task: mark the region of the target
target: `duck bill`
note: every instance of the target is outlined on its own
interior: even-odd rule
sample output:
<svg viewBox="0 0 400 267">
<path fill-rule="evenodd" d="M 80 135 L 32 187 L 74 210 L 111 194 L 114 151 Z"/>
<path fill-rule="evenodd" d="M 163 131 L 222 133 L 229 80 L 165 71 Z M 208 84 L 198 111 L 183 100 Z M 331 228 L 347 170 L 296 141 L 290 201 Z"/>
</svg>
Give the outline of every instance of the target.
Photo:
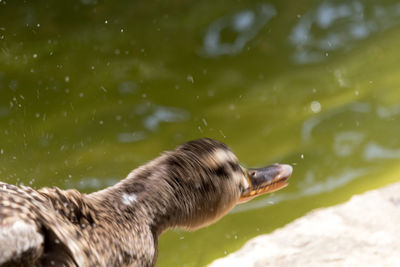
<svg viewBox="0 0 400 267">
<path fill-rule="evenodd" d="M 292 173 L 292 168 L 290 165 L 282 164 L 275 164 L 270 166 L 262 168 L 256 169 L 244 169 L 246 176 L 247 182 L 249 185 L 242 193 L 240 197 L 239 202 L 240 203 L 246 202 L 257 196 L 267 193 L 270 193 L 282 189 L 288 185 L 287 181 Z"/>
</svg>

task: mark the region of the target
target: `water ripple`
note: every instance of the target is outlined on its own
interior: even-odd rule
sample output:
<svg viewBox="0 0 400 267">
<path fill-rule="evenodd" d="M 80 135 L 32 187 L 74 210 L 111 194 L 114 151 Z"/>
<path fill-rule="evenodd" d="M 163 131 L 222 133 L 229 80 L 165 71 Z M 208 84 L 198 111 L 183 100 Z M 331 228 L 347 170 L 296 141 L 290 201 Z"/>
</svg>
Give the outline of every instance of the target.
<svg viewBox="0 0 400 267">
<path fill-rule="evenodd" d="M 241 52 L 247 43 L 257 35 L 262 28 L 270 19 L 276 15 L 276 10 L 271 4 L 259 4 L 256 8 L 243 10 L 232 15 L 220 18 L 213 22 L 208 28 L 203 41 L 203 53 L 205 56 L 212 57 L 228 54 L 236 54 Z M 231 41 L 222 41 L 222 34 L 224 31 L 228 31 L 236 37 Z"/>
</svg>

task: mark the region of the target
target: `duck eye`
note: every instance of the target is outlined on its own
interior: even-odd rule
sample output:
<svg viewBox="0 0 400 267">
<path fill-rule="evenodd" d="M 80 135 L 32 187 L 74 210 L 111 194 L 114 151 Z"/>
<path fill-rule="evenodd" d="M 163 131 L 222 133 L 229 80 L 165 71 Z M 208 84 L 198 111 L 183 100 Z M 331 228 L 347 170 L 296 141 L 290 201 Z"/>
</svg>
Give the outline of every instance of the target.
<svg viewBox="0 0 400 267">
<path fill-rule="evenodd" d="M 230 177 L 226 169 L 222 166 L 218 167 L 215 171 L 215 173 L 220 177 L 226 178 L 226 179 Z"/>
</svg>

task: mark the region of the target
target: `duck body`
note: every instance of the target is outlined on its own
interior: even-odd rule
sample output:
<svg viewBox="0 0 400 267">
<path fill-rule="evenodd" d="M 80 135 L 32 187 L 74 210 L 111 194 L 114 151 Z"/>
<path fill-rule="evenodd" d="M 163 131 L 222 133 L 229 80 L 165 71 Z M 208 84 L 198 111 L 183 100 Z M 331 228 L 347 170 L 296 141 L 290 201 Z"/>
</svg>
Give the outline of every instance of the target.
<svg viewBox="0 0 400 267">
<path fill-rule="evenodd" d="M 186 143 L 171 151 L 167 151 L 154 160 L 134 170 L 123 180 L 113 186 L 91 194 L 82 194 L 75 190 L 61 190 L 57 188 L 45 188 L 38 190 L 23 186 L 19 187 L 0 182 L 0 266 L 154 266 L 156 261 L 158 237 L 168 228 L 180 227 L 191 230 L 211 224 L 224 215 L 240 201 L 246 201 L 259 194 L 280 189 L 291 174 L 291 168 L 286 165 L 273 165 L 267 168 L 246 170 L 240 166 L 236 157 L 228 147 L 222 143 L 211 139 L 200 139 Z"/>
<path fill-rule="evenodd" d="M 64 191 L 57 188 L 45 188 L 37 191 L 27 187 L 21 187 L 0 183 L 0 241 L 0 266 L 150 266 L 154 265 L 156 244 L 151 231 L 147 224 L 141 222 L 140 211 L 129 213 L 129 219 L 123 213 L 109 212 L 105 209 L 97 208 L 87 196 L 75 190 L 68 190 Z"/>
</svg>

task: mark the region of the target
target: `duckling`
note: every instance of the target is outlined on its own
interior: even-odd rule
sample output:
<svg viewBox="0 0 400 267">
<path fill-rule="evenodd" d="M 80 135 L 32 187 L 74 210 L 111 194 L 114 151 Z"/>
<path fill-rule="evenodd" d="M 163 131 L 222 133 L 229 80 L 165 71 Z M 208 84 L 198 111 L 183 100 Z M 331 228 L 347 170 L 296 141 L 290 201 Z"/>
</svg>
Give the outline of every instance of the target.
<svg viewBox="0 0 400 267">
<path fill-rule="evenodd" d="M 238 203 L 245 202 L 261 194 L 278 190 L 286 186 L 293 167 L 289 165 L 277 164 L 259 169 L 246 169 L 240 165 L 237 158 L 226 145 L 213 139 L 204 138 L 185 143 L 174 150 L 165 152 L 161 156 L 134 170 L 123 180 L 111 187 L 89 194 L 83 194 L 75 190 L 61 190 L 57 188 L 45 188 L 37 190 L 24 186 L 17 187 L 6 183 L 0 183 L 0 266 L 154 266 L 157 258 L 158 237 L 167 229 L 177 227 L 193 230 L 206 226 L 218 220 Z"/>
</svg>

